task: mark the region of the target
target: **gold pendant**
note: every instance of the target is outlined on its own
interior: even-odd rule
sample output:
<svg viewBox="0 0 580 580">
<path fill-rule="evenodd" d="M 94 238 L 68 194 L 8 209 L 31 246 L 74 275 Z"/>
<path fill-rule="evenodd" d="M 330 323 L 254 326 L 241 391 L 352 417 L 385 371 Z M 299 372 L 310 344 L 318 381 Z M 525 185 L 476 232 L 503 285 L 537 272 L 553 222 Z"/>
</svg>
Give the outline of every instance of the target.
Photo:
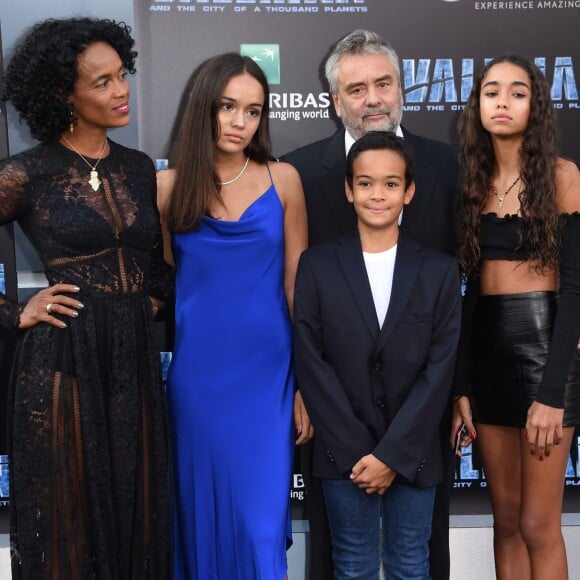
<svg viewBox="0 0 580 580">
<path fill-rule="evenodd" d="M 498 203 L 498 207 L 501 209 L 503 207 L 504 197 L 499 196 L 497 197 Z"/>
<path fill-rule="evenodd" d="M 93 169 L 90 173 L 90 176 L 89 183 L 94 191 L 97 191 L 101 184 L 97 171 Z"/>
</svg>

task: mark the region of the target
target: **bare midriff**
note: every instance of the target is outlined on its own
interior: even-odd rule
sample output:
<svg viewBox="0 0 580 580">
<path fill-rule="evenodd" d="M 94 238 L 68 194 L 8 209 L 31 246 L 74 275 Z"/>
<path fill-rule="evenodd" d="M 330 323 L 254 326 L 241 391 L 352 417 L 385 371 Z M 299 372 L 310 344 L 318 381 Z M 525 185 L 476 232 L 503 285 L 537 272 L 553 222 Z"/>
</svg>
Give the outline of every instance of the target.
<svg viewBox="0 0 580 580">
<path fill-rule="evenodd" d="M 533 268 L 534 263 L 503 260 L 483 260 L 481 266 L 480 295 L 490 295 L 513 294 L 538 291 L 554 291 L 558 289 L 558 275 L 556 271 L 545 268 L 543 275 Z"/>
</svg>

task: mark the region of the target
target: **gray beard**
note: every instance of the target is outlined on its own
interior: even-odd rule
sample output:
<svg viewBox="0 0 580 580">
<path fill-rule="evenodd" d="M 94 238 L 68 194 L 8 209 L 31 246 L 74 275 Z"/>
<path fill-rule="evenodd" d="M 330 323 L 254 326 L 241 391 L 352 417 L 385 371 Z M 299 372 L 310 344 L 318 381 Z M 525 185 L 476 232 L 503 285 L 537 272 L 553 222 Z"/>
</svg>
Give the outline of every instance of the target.
<svg viewBox="0 0 580 580">
<path fill-rule="evenodd" d="M 398 119 L 394 120 L 390 117 L 381 124 L 375 125 L 371 127 L 360 126 L 358 127 L 353 127 L 349 126 L 343 122 L 345 128 L 352 137 L 356 140 L 360 139 L 363 136 L 369 131 L 374 130 L 372 131 L 396 132 L 397 128 L 400 124 L 402 117 L 402 113 Z M 380 111 L 389 114 L 386 111 Z"/>
</svg>

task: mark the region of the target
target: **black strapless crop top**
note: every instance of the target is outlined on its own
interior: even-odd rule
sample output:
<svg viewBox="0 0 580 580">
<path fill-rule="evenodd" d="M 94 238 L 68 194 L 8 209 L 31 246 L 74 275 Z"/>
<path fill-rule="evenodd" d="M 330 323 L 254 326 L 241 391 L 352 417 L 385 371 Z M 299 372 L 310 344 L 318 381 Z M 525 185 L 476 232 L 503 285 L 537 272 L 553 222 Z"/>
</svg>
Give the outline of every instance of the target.
<svg viewBox="0 0 580 580">
<path fill-rule="evenodd" d="M 522 221 L 520 217 L 516 215 L 507 215 L 503 217 L 498 217 L 496 213 L 486 213 L 480 215 L 480 250 L 482 259 L 497 260 L 524 261 L 528 258 L 520 251 L 515 251 L 520 242 L 520 233 L 522 225 Z"/>
</svg>

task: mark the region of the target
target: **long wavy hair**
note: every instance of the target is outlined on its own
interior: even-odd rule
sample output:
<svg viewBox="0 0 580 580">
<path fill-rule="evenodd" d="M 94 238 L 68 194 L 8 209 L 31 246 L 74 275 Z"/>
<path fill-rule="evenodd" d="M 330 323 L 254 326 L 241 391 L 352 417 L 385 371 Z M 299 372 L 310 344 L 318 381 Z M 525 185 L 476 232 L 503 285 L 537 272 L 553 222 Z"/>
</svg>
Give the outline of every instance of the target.
<svg viewBox="0 0 580 580">
<path fill-rule="evenodd" d="M 0 98 L 10 100 L 19 114 L 20 118 L 26 122 L 33 137 L 43 142 L 57 140 L 68 128 L 72 119 L 67 97 L 73 92 L 78 76 L 78 57 L 94 42 L 105 42 L 116 50 L 127 72 L 134 73 L 137 52 L 133 50 L 134 41 L 131 35 L 131 28 L 123 22 L 104 19 L 84 18 L 49 19 L 36 24 L 26 34 L 18 46 L 6 70 L 4 85 Z"/>
<path fill-rule="evenodd" d="M 559 257 L 559 219 L 556 202 L 555 170 L 557 161 L 556 132 L 556 118 L 551 99 L 549 85 L 539 68 L 519 55 L 501 55 L 491 60 L 477 75 L 470 96 L 458 122 L 458 131 L 460 142 L 460 164 L 462 176 L 462 187 L 457 221 L 458 237 L 458 260 L 464 273 L 469 274 L 479 271 L 481 255 L 479 241 L 480 215 L 485 205 L 496 161 L 490 135 L 482 125 L 480 111 L 480 94 L 483 79 L 489 70 L 498 63 L 509 62 L 523 69 L 528 74 L 531 84 L 531 109 L 520 152 L 521 176 L 523 187 L 519 195 L 522 229 L 517 250 L 527 260 L 534 261 L 534 268 L 540 272 L 557 266 Z"/>
<path fill-rule="evenodd" d="M 262 70 L 251 58 L 235 53 L 226 53 L 211 58 L 205 61 L 194 71 L 189 84 L 191 88 L 175 144 L 170 157 L 176 173 L 173 189 L 167 212 L 167 223 L 170 230 L 174 232 L 190 231 L 197 228 L 202 218 L 214 201 L 223 204 L 220 184 L 215 165 L 216 142 L 219 136 L 218 109 L 225 87 L 231 78 L 247 73 L 259 82 L 264 92 L 264 102 L 258 128 L 245 152 L 249 158 L 260 163 L 264 163 L 272 159 L 268 120 L 269 114 L 269 88 L 267 80 Z"/>
</svg>

